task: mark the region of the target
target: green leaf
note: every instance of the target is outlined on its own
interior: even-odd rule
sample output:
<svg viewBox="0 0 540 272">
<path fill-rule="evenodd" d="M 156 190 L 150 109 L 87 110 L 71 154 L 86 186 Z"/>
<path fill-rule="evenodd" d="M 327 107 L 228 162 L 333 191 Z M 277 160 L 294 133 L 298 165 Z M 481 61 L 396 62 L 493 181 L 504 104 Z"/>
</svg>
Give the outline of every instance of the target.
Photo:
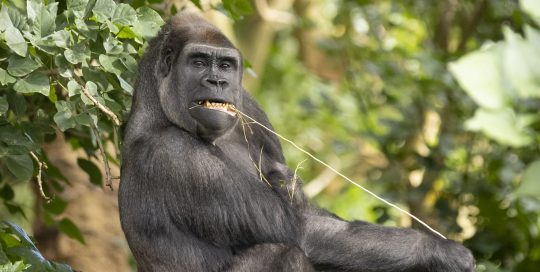
<svg viewBox="0 0 540 272">
<path fill-rule="evenodd" d="M 114 56 L 102 55 L 99 56 L 99 61 L 105 71 L 113 73 L 119 76 L 122 72 L 122 68 L 123 68 L 121 64 L 118 60 L 118 57 Z"/>
<path fill-rule="evenodd" d="M 17 261 L 13 263 L 12 263 L 8 261 L 7 263 L 3 264 L 0 265 L 0 271 L 3 272 L 21 272 L 26 271 L 27 267 L 28 268 L 32 266 L 28 264 L 26 264 L 22 261 Z"/>
<path fill-rule="evenodd" d="M 0 10 L 0 32 L 6 31 L 5 30 L 9 27 L 13 27 L 13 25 L 8 13 L 7 8 L 8 10 L 7 5 L 3 5 L 1 9 Z"/>
<path fill-rule="evenodd" d="M 90 127 L 96 124 L 97 122 L 97 116 L 94 120 L 88 113 L 82 113 L 75 116 L 75 121 L 79 124 L 81 125 Z"/>
<path fill-rule="evenodd" d="M 251 5 L 248 0 L 224 0 L 222 1 L 223 7 L 230 15 L 233 19 L 237 20 L 243 18 L 243 16 L 250 14 L 254 11 Z"/>
<path fill-rule="evenodd" d="M 73 76 L 73 67 L 71 63 L 67 61 L 65 57 L 60 54 L 54 57 L 56 58 L 54 59 L 59 75 L 65 78 L 72 78 Z"/>
<path fill-rule="evenodd" d="M 532 17 L 537 18 L 535 19 L 540 19 L 540 1 L 536 0 L 522 0 L 518 1 L 520 2 L 521 9 L 527 13 Z"/>
<path fill-rule="evenodd" d="M 38 2 L 34 0 L 28 0 L 26 1 L 26 5 L 27 17 L 32 21 L 36 21 L 36 20 L 40 11 L 44 9 L 44 7 L 43 2 Z"/>
<path fill-rule="evenodd" d="M 67 9 L 71 11 L 77 18 L 81 18 L 82 19 L 86 15 L 86 11 L 89 0 L 67 0 Z"/>
<path fill-rule="evenodd" d="M 81 94 L 81 86 L 74 80 L 70 80 L 67 85 L 68 91 L 69 98 L 76 95 Z"/>
<path fill-rule="evenodd" d="M 27 29 L 27 23 L 26 16 L 24 16 L 16 9 L 5 3 L 0 11 L 0 31 L 4 31 L 10 27 L 14 27 L 21 31 Z"/>
<path fill-rule="evenodd" d="M 67 60 L 71 63 L 73 64 L 77 64 L 83 62 L 87 59 L 90 59 L 90 51 L 86 44 L 78 44 L 70 48 L 69 48 L 64 51 L 64 55 L 66 59 Z"/>
<path fill-rule="evenodd" d="M 26 246 L 35 248 L 35 246 L 33 242 L 23 229 L 17 225 L 13 223 L 8 222 L 4 222 L 8 227 L 11 233 L 15 234 L 19 239 L 22 243 L 22 244 Z"/>
<path fill-rule="evenodd" d="M 124 49 L 121 42 L 120 42 L 115 38 L 111 36 L 108 36 L 103 43 L 103 46 L 106 52 L 111 55 L 114 55 L 122 53 Z"/>
<path fill-rule="evenodd" d="M 20 31 L 16 28 L 12 26 L 9 26 L 5 32 L 4 35 L 6 42 L 6 43 L 9 47 L 9 48 L 19 55 L 24 57 L 27 53 L 28 48 L 25 40 Z"/>
<path fill-rule="evenodd" d="M 133 94 L 133 88 L 128 82 L 118 75 L 117 76 L 117 77 L 123 90 L 124 90 L 130 94 Z"/>
<path fill-rule="evenodd" d="M 86 37 L 93 41 L 96 41 L 98 34 L 100 31 L 101 24 L 91 21 L 87 21 L 77 18 L 75 20 L 75 25 L 78 30 Z"/>
<path fill-rule="evenodd" d="M 53 118 L 56 124 L 57 124 L 61 131 L 64 131 L 70 128 L 74 128 L 76 126 L 76 122 L 73 118 L 73 114 L 72 105 L 67 101 L 59 100 L 55 105 L 57 109 L 57 113 L 55 114 Z"/>
<path fill-rule="evenodd" d="M 97 21 L 101 23 L 105 23 L 107 20 L 111 18 L 111 16 L 110 16 L 116 8 L 116 5 L 113 0 L 97 0 L 92 11 L 93 11 Z"/>
<path fill-rule="evenodd" d="M 14 90 L 20 93 L 40 93 L 48 97 L 50 93 L 50 85 L 48 76 L 42 73 L 38 72 L 34 72 L 24 79 L 19 79 L 14 86 Z"/>
<path fill-rule="evenodd" d="M 22 116 L 25 115 L 27 108 L 27 103 L 23 95 L 19 93 L 14 92 L 13 95 L 8 95 L 8 101 L 10 105 L 10 109 L 18 116 Z"/>
<path fill-rule="evenodd" d="M 456 61 L 449 64 L 448 68 L 460 85 L 477 104 L 482 107 L 492 109 L 496 109 L 504 107 L 507 103 L 509 90 L 504 87 L 506 86 L 500 60 L 503 48 L 503 44 L 497 44 L 484 49 L 473 52 L 468 54 Z"/>
<path fill-rule="evenodd" d="M 521 182 L 515 193 L 518 196 L 532 196 L 540 198 L 540 159 L 531 163 L 526 169 L 523 174 Z"/>
<path fill-rule="evenodd" d="M 9 57 L 7 70 L 10 74 L 14 76 L 21 77 L 26 75 L 30 73 L 40 67 L 40 64 L 32 58 L 28 57 L 29 58 L 22 58 L 18 56 L 13 55 Z"/>
<path fill-rule="evenodd" d="M 62 199 L 59 197 L 55 197 L 49 202 L 44 204 L 44 210 L 48 212 L 55 215 L 59 215 L 62 214 L 67 206 L 67 202 L 66 202 Z"/>
<path fill-rule="evenodd" d="M 70 220 L 66 218 L 64 218 L 59 222 L 58 229 L 62 232 L 67 235 L 71 238 L 75 239 L 81 243 L 86 244 L 83 236 L 81 232 L 77 226 Z"/>
<path fill-rule="evenodd" d="M 68 31 L 66 30 L 60 30 L 53 33 L 52 36 L 54 43 L 57 47 L 65 48 L 66 50 L 69 46 L 70 48 L 70 35 Z"/>
<path fill-rule="evenodd" d="M 88 93 L 100 103 L 103 105 L 105 103 L 103 99 L 99 94 L 97 85 L 93 82 L 91 81 L 87 81 L 85 86 Z M 81 98 L 83 102 L 87 105 L 94 105 L 94 104 L 85 94 L 81 93 Z"/>
<path fill-rule="evenodd" d="M 98 186 L 102 186 L 102 175 L 99 169 L 94 163 L 90 161 L 85 159 L 79 158 L 77 161 L 78 165 L 89 175 L 90 181 L 93 184 Z"/>
<path fill-rule="evenodd" d="M 139 7 L 137 11 L 138 20 L 133 26 L 132 30 L 137 36 L 142 37 L 147 40 L 157 35 L 160 29 L 164 22 L 158 13 L 154 10 L 150 8 L 146 7 Z"/>
<path fill-rule="evenodd" d="M 125 54 L 124 53 L 119 59 L 121 63 L 126 67 L 129 72 L 134 73 L 137 71 L 137 61 L 132 56 Z"/>
<path fill-rule="evenodd" d="M 515 33 L 508 27 L 504 27 L 503 31 L 505 35 L 506 43 L 503 57 L 504 63 L 503 67 L 508 79 L 514 88 L 518 95 L 522 98 L 540 97 L 540 68 L 540 49 L 538 48 L 528 40 L 524 40 L 519 34 Z M 528 30 L 529 35 L 533 34 L 532 30 Z"/>
<path fill-rule="evenodd" d="M 116 35 L 118 38 L 131 39 L 136 38 L 137 35 L 134 32 L 131 27 L 123 27 L 118 31 L 117 30 Z"/>
<path fill-rule="evenodd" d="M 9 105 L 6 97 L 4 96 L 0 96 L 0 115 L 2 115 L 6 113 L 9 108 Z"/>
<path fill-rule="evenodd" d="M 11 155 L 7 156 L 5 162 L 8 169 L 18 180 L 23 181 L 27 181 L 31 179 L 33 172 L 33 163 L 29 155 L 26 154 L 22 155 Z"/>
<path fill-rule="evenodd" d="M 497 141 L 502 144 L 506 144 L 511 146 L 518 147 L 529 145 L 532 139 L 526 132 L 525 127 L 528 123 L 527 118 L 524 116 L 516 115 L 512 109 L 508 108 L 497 110 L 489 110 L 480 108 L 476 110 L 474 117 L 468 120 L 465 125 L 467 129 L 475 131 L 480 131 L 484 133 L 489 137 Z"/>
<path fill-rule="evenodd" d="M 0 68 L 0 84 L 2 85 L 6 85 L 12 83 L 13 83 L 17 80 L 16 79 L 8 74 L 4 69 Z"/>
<path fill-rule="evenodd" d="M 129 26 L 134 24 L 137 20 L 137 14 L 136 12 L 130 5 L 126 4 L 118 4 L 115 9 L 111 17 L 112 22 L 121 26 Z"/>
<path fill-rule="evenodd" d="M 59 4 L 57 3 L 53 3 L 49 4 L 48 8 L 44 8 L 43 4 L 41 2 L 29 1 L 27 3 L 27 11 L 28 15 L 32 22 L 32 29 L 35 34 L 39 37 L 44 37 L 53 33 L 55 29 L 56 8 L 53 13 L 51 11 L 50 6 Z M 32 17 L 30 16 L 32 13 Z"/>
</svg>

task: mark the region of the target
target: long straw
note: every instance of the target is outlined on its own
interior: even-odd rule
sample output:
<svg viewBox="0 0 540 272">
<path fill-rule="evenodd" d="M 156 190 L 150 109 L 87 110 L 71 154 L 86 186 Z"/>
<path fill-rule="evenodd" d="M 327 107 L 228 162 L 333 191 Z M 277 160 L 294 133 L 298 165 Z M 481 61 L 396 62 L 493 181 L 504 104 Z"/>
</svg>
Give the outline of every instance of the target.
<svg viewBox="0 0 540 272">
<path fill-rule="evenodd" d="M 297 149 L 310 157 L 314 160 L 326 167 L 336 174 L 375 198 L 405 214 L 409 216 L 416 221 L 428 229 L 442 238 L 447 239 L 445 236 L 431 227 L 426 223 L 412 214 L 405 210 L 377 195 L 361 185 L 354 181 L 349 178 L 335 169 L 334 168 L 297 145 L 292 141 L 286 138 L 269 128 L 260 123 L 256 120 L 240 111 L 238 109 L 234 108 L 235 111 L 278 137 L 287 142 L 293 146 Z"/>
</svg>

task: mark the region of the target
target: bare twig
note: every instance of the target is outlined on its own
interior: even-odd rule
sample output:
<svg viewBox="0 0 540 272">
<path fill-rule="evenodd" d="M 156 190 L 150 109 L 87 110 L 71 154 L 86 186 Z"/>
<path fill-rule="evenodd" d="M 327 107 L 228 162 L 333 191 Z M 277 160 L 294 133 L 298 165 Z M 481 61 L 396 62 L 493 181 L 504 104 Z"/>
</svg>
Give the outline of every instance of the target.
<svg viewBox="0 0 540 272">
<path fill-rule="evenodd" d="M 119 119 L 109 108 L 102 104 L 93 97 L 89 92 L 85 85 L 80 78 L 77 78 L 79 84 L 81 88 L 82 93 L 100 110 L 105 114 L 110 117 L 115 125 L 119 127 L 120 123 Z"/>
<path fill-rule="evenodd" d="M 31 157 L 35 160 L 38 165 L 38 172 L 36 177 L 40 194 L 43 199 L 48 203 L 53 199 L 49 197 L 45 194 L 45 193 L 43 189 L 42 172 L 42 169 L 47 169 L 48 167 L 46 163 L 45 162 L 41 162 L 35 154 L 35 153 L 31 151 L 30 153 Z"/>
<path fill-rule="evenodd" d="M 91 129 L 95 135 L 98 146 L 99 149 L 102 157 L 102 159 L 104 166 L 106 177 L 105 185 L 110 188 L 111 191 L 113 191 L 112 179 L 113 179 L 107 156 L 104 148 L 102 144 L 100 135 L 99 130 L 96 125 L 92 122 L 91 123 Z"/>
</svg>

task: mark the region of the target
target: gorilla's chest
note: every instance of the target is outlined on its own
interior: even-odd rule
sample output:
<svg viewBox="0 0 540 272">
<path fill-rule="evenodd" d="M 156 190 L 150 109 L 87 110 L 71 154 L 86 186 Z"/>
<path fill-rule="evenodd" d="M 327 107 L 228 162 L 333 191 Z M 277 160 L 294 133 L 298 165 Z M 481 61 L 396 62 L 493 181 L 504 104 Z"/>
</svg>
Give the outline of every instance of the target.
<svg viewBox="0 0 540 272">
<path fill-rule="evenodd" d="M 263 158 L 252 158 L 251 156 L 246 142 L 240 143 L 242 142 L 231 142 L 224 144 L 219 144 L 217 145 L 222 151 L 229 160 L 239 168 L 236 169 L 241 169 L 250 173 L 259 177 L 259 173 L 257 172 L 256 165 L 259 165 L 258 160 Z"/>
</svg>

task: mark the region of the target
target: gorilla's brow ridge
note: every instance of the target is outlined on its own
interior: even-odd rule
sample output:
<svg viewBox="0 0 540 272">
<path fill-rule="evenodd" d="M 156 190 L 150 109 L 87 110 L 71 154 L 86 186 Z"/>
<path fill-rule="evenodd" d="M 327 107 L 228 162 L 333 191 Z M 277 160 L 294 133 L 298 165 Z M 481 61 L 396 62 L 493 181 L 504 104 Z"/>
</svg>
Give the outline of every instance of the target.
<svg viewBox="0 0 540 272">
<path fill-rule="evenodd" d="M 196 57 L 209 58 L 217 53 L 219 59 L 221 60 L 234 61 L 241 58 L 241 56 L 237 49 L 224 47 L 219 47 L 201 44 L 195 44 L 191 43 L 187 44 L 183 50 L 189 57 Z"/>
</svg>

